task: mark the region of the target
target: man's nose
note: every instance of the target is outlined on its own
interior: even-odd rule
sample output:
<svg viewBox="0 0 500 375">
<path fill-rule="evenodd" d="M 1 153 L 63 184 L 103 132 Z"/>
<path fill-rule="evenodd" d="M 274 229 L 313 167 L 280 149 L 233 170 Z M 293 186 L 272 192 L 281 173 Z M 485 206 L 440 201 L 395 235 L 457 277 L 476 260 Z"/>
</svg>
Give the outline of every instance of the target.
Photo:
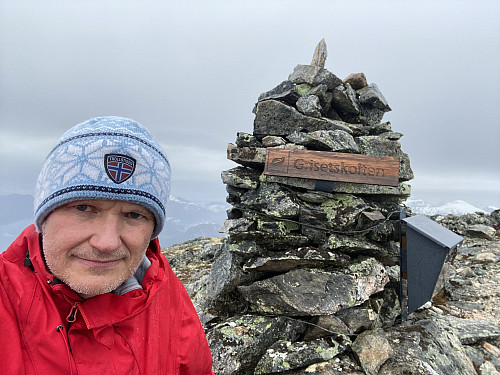
<svg viewBox="0 0 500 375">
<path fill-rule="evenodd" d="M 88 243 L 93 247 L 98 250 L 102 252 L 110 252 L 115 250 L 119 248 L 121 244 L 121 227 L 119 219 L 112 215 L 102 215 L 104 216 L 95 222 L 93 228 L 93 232 Z"/>
</svg>

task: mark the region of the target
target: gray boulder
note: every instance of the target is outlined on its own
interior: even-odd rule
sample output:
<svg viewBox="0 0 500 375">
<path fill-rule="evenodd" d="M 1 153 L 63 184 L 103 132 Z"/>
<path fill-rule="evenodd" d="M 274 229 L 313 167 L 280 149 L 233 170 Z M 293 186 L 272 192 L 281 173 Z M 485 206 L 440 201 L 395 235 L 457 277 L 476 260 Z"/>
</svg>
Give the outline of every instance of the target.
<svg viewBox="0 0 500 375">
<path fill-rule="evenodd" d="M 282 136 L 286 136 L 297 130 L 304 129 L 308 131 L 325 130 L 333 130 L 337 129 L 344 130 L 350 133 L 352 132 L 346 124 L 338 121 L 332 121 L 322 118 L 316 118 L 302 114 L 295 108 L 275 100 L 267 100 L 257 104 L 256 110 L 256 114 L 254 122 L 254 135 L 261 137 L 269 135 Z"/>
<path fill-rule="evenodd" d="M 368 106 L 365 106 L 361 105 L 361 113 L 357 119 L 356 122 L 360 122 L 360 123 L 365 125 L 374 126 L 380 123 L 381 123 L 382 120 L 385 112 L 382 110 Z"/>
<path fill-rule="evenodd" d="M 463 345 L 469 345 L 483 342 L 489 340 L 495 339 L 500 337 L 500 325 L 491 323 L 490 322 L 478 319 L 465 319 L 449 315 L 447 316 L 439 316 L 439 321 L 442 325 L 452 329 L 454 333 Z"/>
<path fill-rule="evenodd" d="M 250 305 L 253 311 L 266 314 L 274 314 L 294 316 L 311 316 L 332 314 L 343 309 L 363 303 L 373 294 L 382 290 L 388 281 L 388 277 L 384 267 L 373 258 L 369 258 L 352 263 L 348 268 L 342 270 L 329 272 L 321 270 L 307 269 L 295 269 L 283 274 L 274 277 L 259 281 L 247 286 L 239 286 L 239 290 L 244 298 Z"/>
<path fill-rule="evenodd" d="M 257 169 L 263 169 L 265 164 L 266 156 L 266 148 L 250 147 L 238 147 L 232 144 L 228 144 L 227 151 L 227 158 L 241 165 Z"/>
<path fill-rule="evenodd" d="M 236 145 L 240 147 L 262 147 L 262 144 L 258 141 L 256 137 L 250 134 L 243 132 L 238 132 L 237 135 Z"/>
<path fill-rule="evenodd" d="M 296 84 L 306 83 L 310 85 L 314 86 L 322 84 L 326 84 L 329 90 L 330 90 L 342 83 L 342 81 L 332 73 L 320 66 L 314 65 L 297 65 L 294 69 L 293 73 L 289 74 L 288 80 Z"/>
<path fill-rule="evenodd" d="M 258 189 L 250 190 L 241 196 L 241 204 L 249 208 L 262 212 L 275 218 L 298 218 L 300 208 L 299 204 L 295 202 L 295 199 L 288 191 L 277 184 L 263 184 Z"/>
<path fill-rule="evenodd" d="M 265 147 L 272 147 L 283 146 L 286 144 L 286 140 L 284 138 L 277 136 L 265 136 L 262 140 L 262 145 Z"/>
<path fill-rule="evenodd" d="M 466 232 L 468 236 L 476 238 L 482 238 L 490 240 L 494 239 L 496 232 L 496 231 L 493 227 L 482 224 L 476 224 L 468 226 Z"/>
<path fill-rule="evenodd" d="M 314 117 L 319 118 L 321 117 L 321 110 L 322 110 L 319 97 L 315 95 L 309 95 L 301 97 L 297 100 L 296 106 L 298 111 L 305 115 Z"/>
<path fill-rule="evenodd" d="M 331 231 L 338 231 L 350 229 L 354 229 L 358 221 L 358 218 L 363 211 L 373 208 L 363 198 L 348 194 L 341 194 L 337 193 L 327 197 L 319 204 L 309 204 L 304 202 L 300 206 L 300 215 L 299 220 L 301 224 L 301 232 L 317 244 L 323 244 Z"/>
<path fill-rule="evenodd" d="M 284 273 L 296 268 L 303 267 L 319 268 L 334 267 L 340 267 L 346 264 L 351 258 L 345 254 L 318 249 L 313 247 L 302 248 L 294 249 L 283 252 L 274 252 L 265 256 L 250 260 L 242 267 L 245 272 L 254 271 L 280 273 Z"/>
<path fill-rule="evenodd" d="M 359 148 L 351 134 L 342 130 L 320 130 L 308 133 L 300 132 L 295 132 L 287 137 L 288 140 L 297 144 L 306 146 L 309 150 L 327 151 L 349 153 L 359 153 Z"/>
<path fill-rule="evenodd" d="M 288 371 L 306 367 L 312 364 L 330 360 L 342 353 L 350 346 L 351 342 L 347 336 L 341 335 L 335 337 L 323 338 L 307 342 L 293 342 L 282 340 L 278 341 L 268 348 L 266 352 L 256 366 L 254 373 L 262 375 L 267 374 L 288 373 Z"/>
<path fill-rule="evenodd" d="M 244 315 L 229 318 L 209 330 L 207 334 L 207 339 L 213 355 L 213 362 L 214 372 L 219 375 L 242 375 L 253 374 L 253 370 L 261 358 L 269 347 L 279 340 L 296 340 L 305 328 L 305 324 L 300 321 L 287 319 L 283 317 L 269 317 Z"/>
<path fill-rule="evenodd" d="M 333 90 L 333 95 L 332 106 L 335 110 L 346 122 L 350 120 L 357 123 L 358 116 L 361 112 L 361 109 L 355 90 L 352 89 L 351 85 L 347 83 L 348 84 L 336 86 Z"/>
<path fill-rule="evenodd" d="M 296 86 L 292 82 L 287 80 L 283 82 L 277 86 L 273 89 L 260 95 L 258 99 L 258 102 L 273 99 L 278 100 L 290 105 L 294 105 L 299 97 Z"/>
<path fill-rule="evenodd" d="M 226 242 L 217 255 L 209 274 L 206 287 L 204 293 L 205 308 L 211 313 L 220 314 L 224 314 L 228 312 L 234 312 L 244 308 L 235 291 L 237 285 L 251 281 L 251 275 L 244 273 L 241 266 L 242 262 L 242 256 L 233 252 L 229 251 L 229 244 Z"/>
<path fill-rule="evenodd" d="M 255 221 L 250 219 L 241 217 L 242 218 L 229 219 L 225 220 L 219 232 L 222 233 L 232 233 L 234 234 L 239 232 L 243 233 L 248 232 L 255 228 Z"/>
<path fill-rule="evenodd" d="M 409 321 L 402 325 L 389 328 L 384 330 L 378 329 L 365 331 L 357 337 L 351 348 L 357 356 L 363 368 L 367 374 L 389 375 L 410 374 L 446 374 L 473 375 L 477 374 L 472 363 L 468 358 L 459 338 L 451 327 L 446 322 L 434 316 L 430 318 L 429 313 L 425 313 L 420 318 L 413 321 Z"/>
<path fill-rule="evenodd" d="M 380 91 L 376 84 L 371 84 L 357 91 L 357 93 L 359 96 L 359 102 L 362 104 L 367 105 L 385 112 L 391 111 L 391 109 L 385 98 Z"/>
<path fill-rule="evenodd" d="M 240 167 L 238 167 L 225 171 L 221 172 L 221 177 L 224 184 L 232 186 L 237 188 L 248 189 L 256 189 L 259 185 L 259 179 L 260 173 L 252 169 Z"/>
</svg>

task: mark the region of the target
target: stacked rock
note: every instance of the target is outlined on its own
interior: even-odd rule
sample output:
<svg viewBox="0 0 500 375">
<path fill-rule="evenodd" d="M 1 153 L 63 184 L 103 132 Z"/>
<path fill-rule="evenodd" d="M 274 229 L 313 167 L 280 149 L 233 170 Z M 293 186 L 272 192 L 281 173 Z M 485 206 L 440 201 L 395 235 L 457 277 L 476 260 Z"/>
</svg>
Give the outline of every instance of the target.
<svg viewBox="0 0 500 375">
<path fill-rule="evenodd" d="M 232 205 L 221 231 L 230 235 L 217 254 L 209 275 L 202 303 L 205 311 L 224 318 L 223 322 L 210 328 L 207 334 L 213 353 L 226 353 L 213 359 L 218 374 L 264 374 L 295 370 L 341 355 L 351 344 L 350 336 L 368 329 L 391 326 L 399 314 L 398 288 L 399 282 L 399 206 L 410 194 L 410 187 L 403 182 L 413 178 L 408 156 L 402 151 L 398 140 L 403 134 L 392 131 L 390 122 L 381 123 L 384 113 L 391 110 L 376 84 L 368 84 L 364 73 L 352 74 L 343 81 L 324 68 L 327 46 L 322 40 L 316 49 L 311 65 L 298 65 L 288 79 L 259 97 L 254 110 L 255 116 L 253 134 L 239 132 L 235 144 L 228 144 L 227 157 L 240 165 L 221 174 L 228 193 L 227 201 Z M 385 186 L 344 182 L 326 184 L 310 179 L 267 175 L 263 173 L 266 160 L 266 152 L 270 147 L 379 156 L 390 156 L 399 158 L 399 186 Z"/>
</svg>

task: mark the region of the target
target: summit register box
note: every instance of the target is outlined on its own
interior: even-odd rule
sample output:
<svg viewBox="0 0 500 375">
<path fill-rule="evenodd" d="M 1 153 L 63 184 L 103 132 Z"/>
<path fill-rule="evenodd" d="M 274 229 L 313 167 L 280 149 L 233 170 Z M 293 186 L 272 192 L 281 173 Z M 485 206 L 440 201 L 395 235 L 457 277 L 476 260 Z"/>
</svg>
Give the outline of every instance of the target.
<svg viewBox="0 0 500 375">
<path fill-rule="evenodd" d="M 418 215 L 401 219 L 401 294 L 407 298 L 406 305 L 402 303 L 402 317 L 413 312 L 432 299 L 439 276 L 445 262 L 454 252 L 458 244 L 462 242 L 463 238 L 432 220 L 422 215 Z"/>
</svg>

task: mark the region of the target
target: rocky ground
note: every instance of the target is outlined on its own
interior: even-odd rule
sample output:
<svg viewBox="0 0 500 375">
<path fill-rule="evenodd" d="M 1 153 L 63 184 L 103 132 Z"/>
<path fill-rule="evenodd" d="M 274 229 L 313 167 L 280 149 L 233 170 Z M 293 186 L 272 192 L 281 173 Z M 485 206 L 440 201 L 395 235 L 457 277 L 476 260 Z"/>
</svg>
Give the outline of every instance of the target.
<svg viewBox="0 0 500 375">
<path fill-rule="evenodd" d="M 500 238 L 489 240 L 465 239 L 465 245 L 459 248 L 444 290 L 447 293 L 442 293 L 434 298 L 434 308 L 437 312 L 457 316 L 463 318 L 470 318 L 481 319 L 495 323 L 500 322 Z"/>
<path fill-rule="evenodd" d="M 458 217 L 452 215 L 432 217 L 437 222 L 464 237 L 464 241 L 459 247 L 453 262 L 449 266 L 449 271 L 443 292 L 434 298 L 434 305 L 445 313 L 465 318 L 474 318 L 481 319 L 498 324 L 500 320 L 500 261 L 499 210 L 490 215 L 486 215 L 481 213 L 469 214 Z"/>
<path fill-rule="evenodd" d="M 498 233 L 498 212 L 491 215 L 473 214 L 460 217 L 448 216 L 432 217 L 436 221 L 465 238 L 459 247 L 452 262 L 447 263 L 443 287 L 433 300 L 409 316 L 406 322 L 397 321 L 393 327 L 369 329 L 358 335 L 352 335 L 339 346 L 339 336 L 331 336 L 337 341 L 330 343 L 339 353 L 332 358 L 317 356 L 314 362 L 303 366 L 295 365 L 295 370 L 284 370 L 276 367 L 271 371 L 267 370 L 262 359 L 260 368 L 247 372 L 221 370 L 229 374 L 263 373 L 284 374 L 434 374 L 473 374 L 483 375 L 500 374 L 500 237 Z M 186 286 L 205 326 L 209 332 L 220 319 L 203 311 L 197 301 L 199 297 L 198 293 L 206 282 L 213 261 L 226 239 L 222 238 L 200 238 L 163 249 L 176 273 Z M 244 337 L 250 328 L 244 322 L 245 316 L 227 320 L 224 324 L 233 335 Z M 319 343 L 328 347 L 328 341 L 311 340 L 302 348 L 294 347 L 294 351 L 324 353 L 324 348 L 313 346 Z M 214 358 L 224 358 L 232 353 L 238 347 L 214 345 L 212 340 Z M 276 344 L 265 352 L 268 360 L 275 361 L 275 357 L 282 354 Z M 293 367 L 294 356 L 287 355 L 287 365 Z M 289 334 L 289 326 L 283 325 L 283 335 Z M 303 361 L 303 357 L 297 355 L 295 361 Z M 280 348 L 289 354 L 291 348 Z M 223 365 L 219 364 L 219 374 Z"/>
</svg>

